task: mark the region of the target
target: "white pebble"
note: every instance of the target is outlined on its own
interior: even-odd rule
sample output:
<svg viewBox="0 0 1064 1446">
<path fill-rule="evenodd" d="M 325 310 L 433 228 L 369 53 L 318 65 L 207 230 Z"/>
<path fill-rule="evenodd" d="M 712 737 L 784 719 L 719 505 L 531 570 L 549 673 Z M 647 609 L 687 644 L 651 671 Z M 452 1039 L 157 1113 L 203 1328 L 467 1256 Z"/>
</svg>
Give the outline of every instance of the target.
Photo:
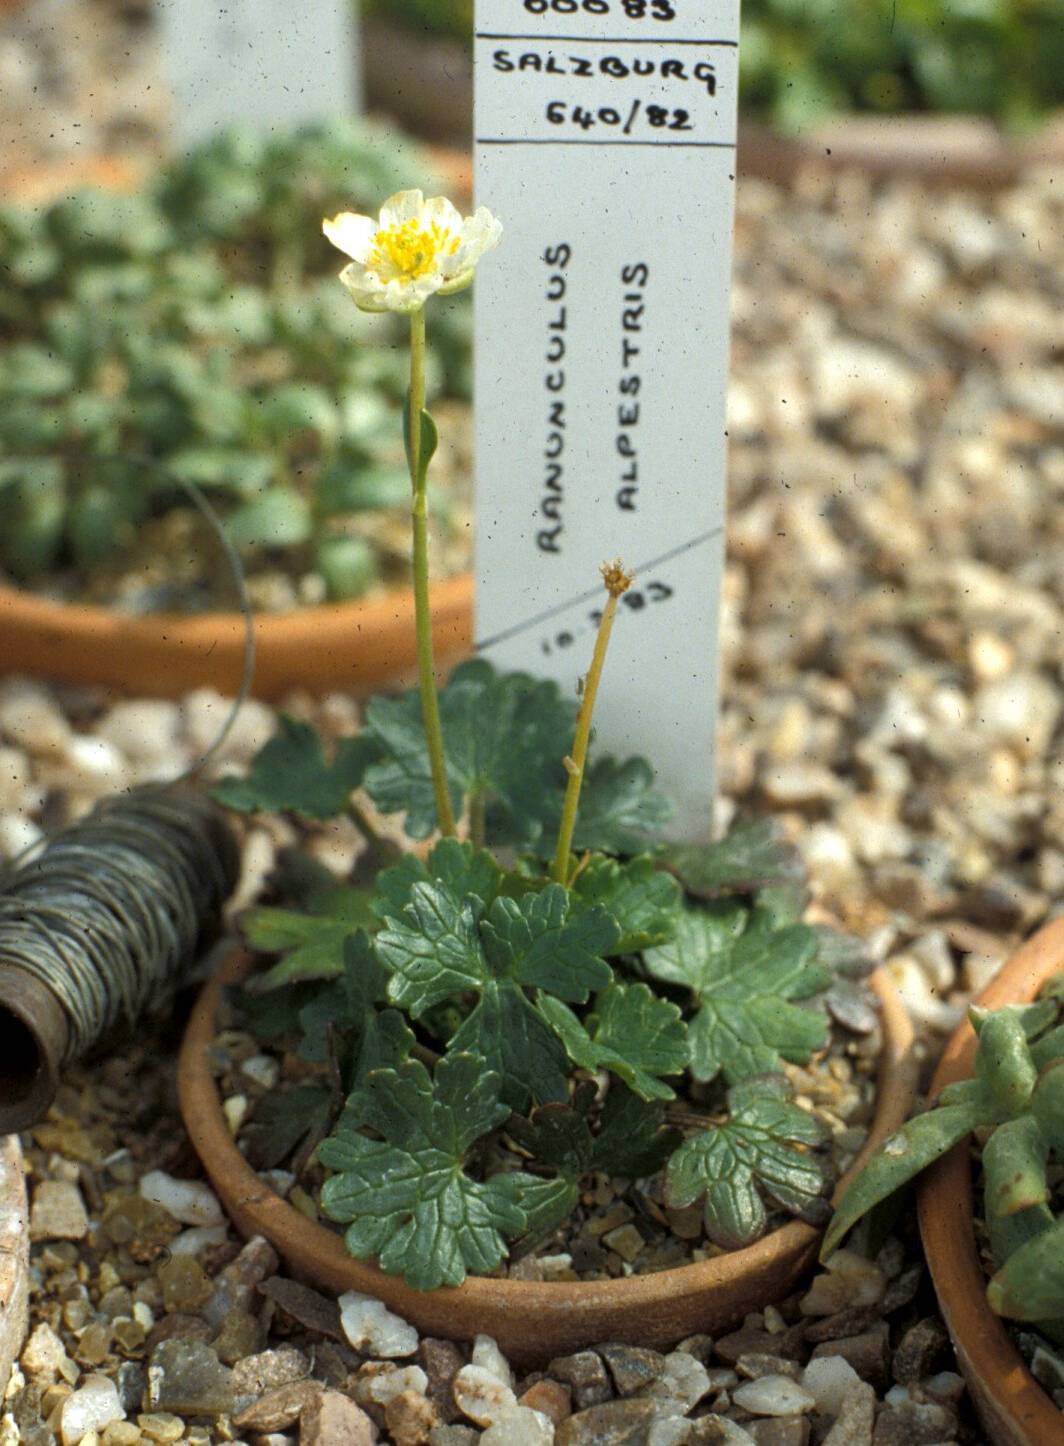
<svg viewBox="0 0 1064 1446">
<path fill-rule="evenodd" d="M 226 737 L 213 762 L 248 762 L 273 735 L 277 726 L 276 716 L 269 706 L 249 698 L 240 707 Z M 212 689 L 202 688 L 186 696 L 182 705 L 185 738 L 194 755 L 205 754 L 216 741 L 229 716 L 232 702 Z"/>
<path fill-rule="evenodd" d="M 802 1375 L 801 1384 L 815 1399 L 817 1411 L 833 1419 L 838 1416 L 847 1393 L 860 1382 L 860 1378 L 849 1362 L 840 1356 L 827 1356 L 810 1360 Z"/>
<path fill-rule="evenodd" d="M 121 755 L 115 747 L 103 738 L 82 735 L 71 738 L 65 761 L 69 784 L 78 785 L 101 792 L 117 790 L 125 779 L 125 765 Z"/>
<path fill-rule="evenodd" d="M 45 1383 L 54 1381 L 64 1365 L 69 1364 L 65 1347 L 56 1332 L 44 1321 L 35 1327 L 24 1348 L 21 1357 L 21 1365 L 27 1376 Z"/>
<path fill-rule="evenodd" d="M 71 730 L 59 707 L 43 687 L 26 679 L 12 678 L 0 684 L 0 729 L 10 740 L 32 756 L 64 757 L 69 746 Z"/>
<path fill-rule="evenodd" d="M 647 1436 L 647 1446 L 684 1446 L 693 1429 L 693 1423 L 680 1416 L 670 1416 L 653 1420 Z"/>
<path fill-rule="evenodd" d="M 554 1440 L 555 1430 L 553 1423 L 546 1415 L 531 1408 L 517 1406 L 510 1412 L 488 1427 L 479 1437 L 479 1446 L 550 1446 Z"/>
<path fill-rule="evenodd" d="M 14 859 L 39 842 L 43 835 L 40 828 L 28 818 L 15 814 L 8 814 L 0 817 L 0 857 Z"/>
<path fill-rule="evenodd" d="M 925 1394 L 939 1401 L 956 1402 L 963 1396 L 965 1389 L 964 1378 L 955 1372 L 944 1371 L 925 1379 L 920 1383 Z"/>
<path fill-rule="evenodd" d="M 507 1387 L 513 1388 L 513 1378 L 510 1366 L 495 1340 L 486 1334 L 478 1334 L 475 1339 L 472 1351 L 472 1364 L 490 1371 Z"/>
<path fill-rule="evenodd" d="M 421 1367 L 414 1365 L 390 1369 L 384 1369 L 369 1376 L 359 1394 L 380 1405 L 384 1406 L 397 1396 L 408 1390 L 420 1395 L 425 1395 L 428 1385 L 428 1377 Z"/>
<path fill-rule="evenodd" d="M 180 1180 L 159 1169 L 146 1173 L 140 1180 L 140 1193 L 143 1198 L 161 1206 L 180 1223 L 192 1226 L 215 1226 L 223 1223 L 225 1218 L 217 1197 L 205 1182 L 196 1180 Z"/>
<path fill-rule="evenodd" d="M 781 1416 L 803 1413 L 812 1410 L 817 1403 L 812 1394 L 797 1383 L 782 1375 L 768 1375 L 748 1382 L 732 1391 L 732 1400 L 738 1405 L 756 1415 Z"/>
<path fill-rule="evenodd" d="M 274 1088 L 279 1078 L 280 1068 L 276 1060 L 267 1055 L 260 1054 L 251 1057 L 241 1063 L 240 1068 L 242 1073 L 248 1077 L 254 1083 L 267 1090 Z"/>
<path fill-rule="evenodd" d="M 114 1382 L 101 1374 L 90 1374 L 81 1387 L 64 1401 L 60 1415 L 60 1430 L 63 1446 L 77 1446 L 89 1432 L 104 1427 L 113 1421 L 125 1419 L 125 1414 Z"/>
<path fill-rule="evenodd" d="M 465 1416 L 482 1426 L 489 1426 L 516 1410 L 516 1399 L 513 1390 L 501 1382 L 493 1372 L 476 1365 L 469 1365 L 462 1368 L 454 1378 L 453 1393 L 456 1404 Z"/>
<path fill-rule="evenodd" d="M 177 741 L 180 715 L 177 704 L 164 700 L 139 699 L 117 702 L 97 724 L 97 734 L 111 744 L 127 759 L 138 764 L 156 764 L 172 761 L 179 751 Z"/>
<path fill-rule="evenodd" d="M 169 1245 L 170 1254 L 197 1255 L 209 1248 L 225 1244 L 228 1237 L 228 1226 L 223 1223 L 218 1225 L 204 1225 L 191 1227 L 181 1232 Z"/>
<path fill-rule="evenodd" d="M 643 1395 L 675 1402 L 680 1405 L 684 1413 L 692 1409 L 710 1390 L 711 1382 L 706 1367 L 693 1356 L 682 1350 L 666 1355 L 661 1375 L 644 1390 Z"/>
<path fill-rule="evenodd" d="M 32 770 L 26 754 L 19 748 L 0 746 L 0 810 L 19 812 L 25 808 L 25 796 L 32 782 Z"/>
<path fill-rule="evenodd" d="M 351 1346 L 355 1349 L 380 1358 L 393 1358 L 411 1355 L 418 1349 L 418 1332 L 400 1317 L 388 1310 L 382 1302 L 372 1297 L 350 1291 L 339 1297 L 342 1329 Z"/>
<path fill-rule="evenodd" d="M 951 1032 L 959 1024 L 964 1012 L 961 1006 L 947 1003 L 936 990 L 919 964 L 908 955 L 901 955 L 887 965 L 886 971 L 912 1017 L 918 1022 L 944 1032 Z"/>
<path fill-rule="evenodd" d="M 825 1263 L 825 1270 L 815 1276 L 809 1290 L 800 1303 L 801 1314 L 808 1316 L 822 1316 L 834 1314 L 849 1307 L 871 1306 L 877 1304 L 883 1295 L 886 1283 L 882 1270 L 873 1262 L 848 1249 L 842 1249 L 833 1253 Z"/>
</svg>

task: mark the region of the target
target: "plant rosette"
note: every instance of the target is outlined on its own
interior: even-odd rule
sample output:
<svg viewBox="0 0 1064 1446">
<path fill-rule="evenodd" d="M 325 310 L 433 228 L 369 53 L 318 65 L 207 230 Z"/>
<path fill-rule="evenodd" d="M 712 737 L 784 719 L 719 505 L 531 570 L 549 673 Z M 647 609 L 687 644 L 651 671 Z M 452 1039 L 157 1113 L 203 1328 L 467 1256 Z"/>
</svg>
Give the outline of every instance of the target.
<svg viewBox="0 0 1064 1446">
<path fill-rule="evenodd" d="M 664 843 L 670 810 L 645 759 L 591 758 L 592 716 L 619 602 L 633 580 L 620 561 L 602 565 L 604 597 L 593 655 L 577 699 L 565 699 L 556 683 L 468 661 L 437 688 L 429 591 L 429 471 L 439 434 L 426 405 L 426 305 L 468 286 L 502 229 L 485 207 L 464 219 L 448 201 L 408 189 L 388 199 L 376 218 L 347 212 L 323 222 L 326 235 L 349 257 L 340 279 L 359 310 L 406 315 L 411 349 L 403 432 L 412 494 L 411 542 L 418 690 L 370 700 L 358 735 L 341 739 L 330 755 L 310 725 L 287 719 L 244 777 L 225 780 L 217 793 L 233 809 L 323 820 L 346 814 L 367 840 L 361 871 L 345 882 L 324 879 L 306 859 L 291 870 L 300 883 L 242 920 L 249 948 L 273 961 L 238 996 L 245 1033 L 257 1062 L 233 1060 L 260 1097 L 220 1106 L 208 1060 L 225 1069 L 214 1042 L 217 994 L 202 1001 L 182 1055 L 182 1105 L 191 1137 L 238 1224 L 268 1234 L 297 1270 L 339 1288 L 367 1289 L 426 1330 L 467 1337 L 487 1330 L 518 1358 L 607 1337 L 659 1342 L 722 1323 L 786 1291 L 812 1257 L 836 1178 L 864 1142 L 873 1105 L 879 1014 L 860 982 L 869 967 L 852 940 L 802 921 L 808 901 L 794 857 L 766 823 L 741 826 L 715 847 Z M 880 1097 L 879 1130 L 908 1102 L 903 1061 Z M 544 1254 L 575 1264 L 580 1242 L 586 1259 L 567 1281 L 548 1280 Z M 904 1055 L 900 1010 L 883 1007 L 892 1029 L 885 1056 Z M 291 1205 L 251 1172 L 286 1170 Z M 379 829 L 382 816 L 401 819 L 407 853 Z"/>
<path fill-rule="evenodd" d="M 38 210 L 0 206 L 0 266 L 12 282 L 0 299 L 0 488 L 7 523 L 0 541 L 0 615 L 7 667 L 167 695 L 205 684 L 233 693 L 243 676 L 244 620 L 234 605 L 233 568 L 192 504 L 204 498 L 237 551 L 258 625 L 257 693 L 272 698 L 293 687 L 371 689 L 409 674 L 415 661 L 406 543 L 411 487 L 398 435 L 406 380 L 397 354 L 402 318 L 366 315 L 348 304 L 335 281 L 335 253 L 315 229 L 321 206 L 345 194 L 375 194 L 412 163 L 395 137 L 341 120 L 265 140 L 238 132 L 221 135 L 164 168 L 133 194 L 82 191 Z M 433 580 L 438 650 L 453 660 L 470 645 L 472 584 L 468 573 L 466 447 L 459 432 L 430 505 L 437 564 Z M 427 392 L 462 402 L 469 390 L 469 309 L 461 297 L 439 312 L 425 366 Z"/>
<path fill-rule="evenodd" d="M 992 1440 L 1005 1446 L 1064 1446 L 1064 1413 L 1049 1393 L 1064 1388 L 1064 1220 L 1060 1171 L 1064 1158 L 1064 919 L 1040 929 L 1009 961 L 982 994 L 948 1044 L 930 1087 L 934 1106 L 889 1139 L 850 1184 L 824 1242 L 828 1253 L 862 1217 L 919 1174 L 919 1226 L 941 1308 L 980 1417 Z M 977 1189 L 973 1187 L 972 1140 L 978 1145 Z"/>
<path fill-rule="evenodd" d="M 680 1031 L 705 1012 L 689 983 L 664 988 L 615 943 L 604 947 L 614 977 L 581 1007 L 512 980 L 485 953 L 459 993 L 441 998 L 414 1019 L 387 1001 L 409 985 L 388 983 L 379 956 L 408 946 L 460 878 L 491 872 L 490 855 L 449 839 L 380 871 L 371 890 L 332 885 L 314 901 L 318 914 L 263 907 L 244 916 L 250 950 L 234 950 L 198 1001 L 182 1047 L 178 1085 L 187 1132 L 226 1209 L 242 1233 L 269 1238 L 297 1275 L 333 1292 L 371 1294 L 424 1332 L 468 1341 L 486 1330 L 514 1360 L 533 1363 L 607 1339 L 662 1347 L 697 1331 L 721 1332 L 794 1290 L 813 1265 L 839 1161 L 864 1159 L 906 1118 L 915 1090 L 911 1024 L 886 975 L 875 974 L 867 991 L 850 977 L 860 957 L 828 930 L 776 919 L 762 946 L 752 944 L 774 889 L 749 871 L 777 859 L 793 885 L 791 865 L 767 822 L 741 827 L 704 856 L 726 893 L 703 899 L 683 895 L 667 857 L 593 858 L 573 924 L 590 943 L 603 878 L 630 879 L 672 901 L 654 928 L 699 931 L 741 911 L 748 925 L 712 963 L 695 950 L 704 985 L 722 1006 L 713 1034 L 731 1009 L 747 1014 L 746 1047 L 775 1056 L 776 1070 L 765 1074 L 737 1048 L 712 1084 L 694 1084 Z M 560 904 L 557 884 L 535 886 L 524 868 L 481 918 L 481 943 L 507 918 L 510 938 Z M 850 960 L 834 981 L 852 1011 L 878 1005 L 879 1027 L 863 1037 L 828 1021 L 822 953 Z M 793 969 L 799 939 L 820 996 L 796 1002 L 759 993 L 752 968 Z M 849 1125 L 833 1111 L 847 1094 L 868 1110 L 874 1087 L 874 1111 L 863 1125 Z M 491 1036 L 507 1008 L 528 1014 L 523 1033 Z M 677 953 L 663 940 L 643 950 L 671 972 Z M 781 1037 L 794 1028 L 833 1046 L 814 1050 Z M 826 1102 L 795 1106 L 792 1080 Z M 643 1254 L 621 1268 L 614 1248 Z M 793 1067 L 776 1052 L 780 1045 L 805 1064 Z M 409 981 L 419 970 L 411 963 L 392 978 Z M 454 1031 L 446 1046 L 427 1025 Z M 649 927 L 654 909 L 636 905 Z M 666 1030 L 648 1028 L 659 1011 Z"/>
</svg>

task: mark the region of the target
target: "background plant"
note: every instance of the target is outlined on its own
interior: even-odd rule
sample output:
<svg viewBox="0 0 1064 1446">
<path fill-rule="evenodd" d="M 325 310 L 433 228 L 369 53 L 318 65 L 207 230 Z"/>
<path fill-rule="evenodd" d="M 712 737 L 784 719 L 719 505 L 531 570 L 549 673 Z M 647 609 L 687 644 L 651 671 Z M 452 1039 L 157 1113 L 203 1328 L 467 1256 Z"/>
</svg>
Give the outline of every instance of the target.
<svg viewBox="0 0 1064 1446">
<path fill-rule="evenodd" d="M 742 8 L 740 102 L 743 112 L 767 118 L 785 130 L 798 130 L 830 113 L 858 111 L 881 113 L 920 111 L 978 113 L 1020 129 L 1064 102 L 1064 32 L 1057 0 L 811 0 L 744 0 Z M 472 29 L 472 0 L 363 0 L 366 11 L 387 13 L 417 27 L 463 39 Z"/>
<path fill-rule="evenodd" d="M 166 167 L 146 190 L 129 196 L 83 192 L 41 211 L 0 209 L 0 330 L 0 482 L 7 524 L 0 542 L 0 567 L 27 584 L 56 568 L 76 568 L 83 584 L 132 542 L 146 520 L 188 505 L 178 483 L 184 477 L 206 490 L 249 559 L 280 560 L 299 573 L 315 568 L 332 597 L 358 596 L 401 556 L 381 557 L 381 526 L 358 521 L 386 509 L 406 510 L 409 488 L 395 427 L 406 385 L 394 319 L 355 312 L 335 286 L 336 255 L 315 229 L 322 208 L 384 189 L 422 167 L 395 134 L 340 121 L 267 140 L 232 131 Z M 441 303 L 426 375 L 430 394 L 469 395 L 469 324 L 467 297 Z M 447 497 L 436 493 L 437 524 L 446 526 L 450 513 Z M 202 603 L 208 603 L 209 568 L 201 580 Z"/>
<path fill-rule="evenodd" d="M 1040 1001 L 1026 1006 L 1007 1006 L 989 1013 L 973 1008 L 970 1016 L 978 1038 L 974 1077 L 944 1088 L 934 1108 L 906 1124 L 865 1167 L 846 1192 L 824 1240 L 824 1254 L 830 1252 L 854 1224 L 964 1138 L 976 1132 L 981 1141 L 983 1211 L 993 1272 L 987 1288 L 988 1303 L 998 1314 L 1016 1320 L 1038 1322 L 1042 1332 L 1064 1343 L 1064 1220 L 1053 1188 L 1064 1162 L 1064 974 L 1048 982 Z"/>
</svg>

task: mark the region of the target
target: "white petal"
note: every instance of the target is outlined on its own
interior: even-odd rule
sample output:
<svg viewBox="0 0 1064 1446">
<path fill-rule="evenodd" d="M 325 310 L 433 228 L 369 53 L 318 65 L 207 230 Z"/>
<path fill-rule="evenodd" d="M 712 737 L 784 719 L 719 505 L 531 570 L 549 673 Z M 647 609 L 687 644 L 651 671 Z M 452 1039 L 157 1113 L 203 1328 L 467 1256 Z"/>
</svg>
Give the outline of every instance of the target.
<svg viewBox="0 0 1064 1446">
<path fill-rule="evenodd" d="M 350 293 L 359 309 L 376 311 L 391 309 L 387 306 L 385 290 L 375 273 L 368 272 L 361 263 L 352 263 L 343 269 L 339 279 Z"/>
<path fill-rule="evenodd" d="M 364 262 L 369 256 L 377 228 L 376 224 L 370 217 L 355 213 L 342 213 L 333 218 L 326 218 L 322 224 L 323 232 L 332 244 L 356 262 Z"/>
<path fill-rule="evenodd" d="M 423 192 L 418 189 L 398 192 L 386 200 L 381 207 L 380 216 L 380 228 L 386 230 L 392 227 L 420 217 L 425 205 Z"/>
<path fill-rule="evenodd" d="M 502 234 L 502 225 L 486 207 L 480 207 L 473 216 L 464 221 L 461 244 L 455 255 L 447 259 L 448 274 L 453 276 L 474 267 L 485 253 L 498 245 Z"/>
<path fill-rule="evenodd" d="M 430 199 L 425 203 L 421 218 L 422 225 L 427 229 L 434 224 L 456 237 L 461 235 L 464 223 L 460 213 L 448 198 L 441 196 Z"/>
</svg>

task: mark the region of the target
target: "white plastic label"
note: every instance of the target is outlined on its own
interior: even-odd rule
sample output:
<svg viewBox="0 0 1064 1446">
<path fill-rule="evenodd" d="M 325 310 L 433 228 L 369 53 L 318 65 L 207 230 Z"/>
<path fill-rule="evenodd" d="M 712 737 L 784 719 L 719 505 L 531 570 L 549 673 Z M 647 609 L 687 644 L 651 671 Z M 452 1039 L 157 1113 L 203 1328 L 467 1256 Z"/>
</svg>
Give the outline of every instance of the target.
<svg viewBox="0 0 1064 1446">
<path fill-rule="evenodd" d="M 358 80 L 357 8 L 345 0 L 316 0 L 310 5 L 278 0 L 157 0 L 166 70 L 172 94 L 173 131 L 183 144 L 194 144 L 230 123 L 262 131 L 347 114 L 360 103 Z"/>
<path fill-rule="evenodd" d="M 479 268 L 476 286 L 476 635 L 479 649 L 499 666 L 554 677 L 572 692 L 589 665 L 602 593 L 598 565 L 617 556 L 638 574 L 619 611 L 596 713 L 597 754 L 645 754 L 677 806 L 675 837 L 708 837 L 712 824 L 719 609 L 724 513 L 725 404 L 736 135 L 738 0 L 476 0 L 476 197 L 503 220 L 504 242 Z"/>
</svg>

